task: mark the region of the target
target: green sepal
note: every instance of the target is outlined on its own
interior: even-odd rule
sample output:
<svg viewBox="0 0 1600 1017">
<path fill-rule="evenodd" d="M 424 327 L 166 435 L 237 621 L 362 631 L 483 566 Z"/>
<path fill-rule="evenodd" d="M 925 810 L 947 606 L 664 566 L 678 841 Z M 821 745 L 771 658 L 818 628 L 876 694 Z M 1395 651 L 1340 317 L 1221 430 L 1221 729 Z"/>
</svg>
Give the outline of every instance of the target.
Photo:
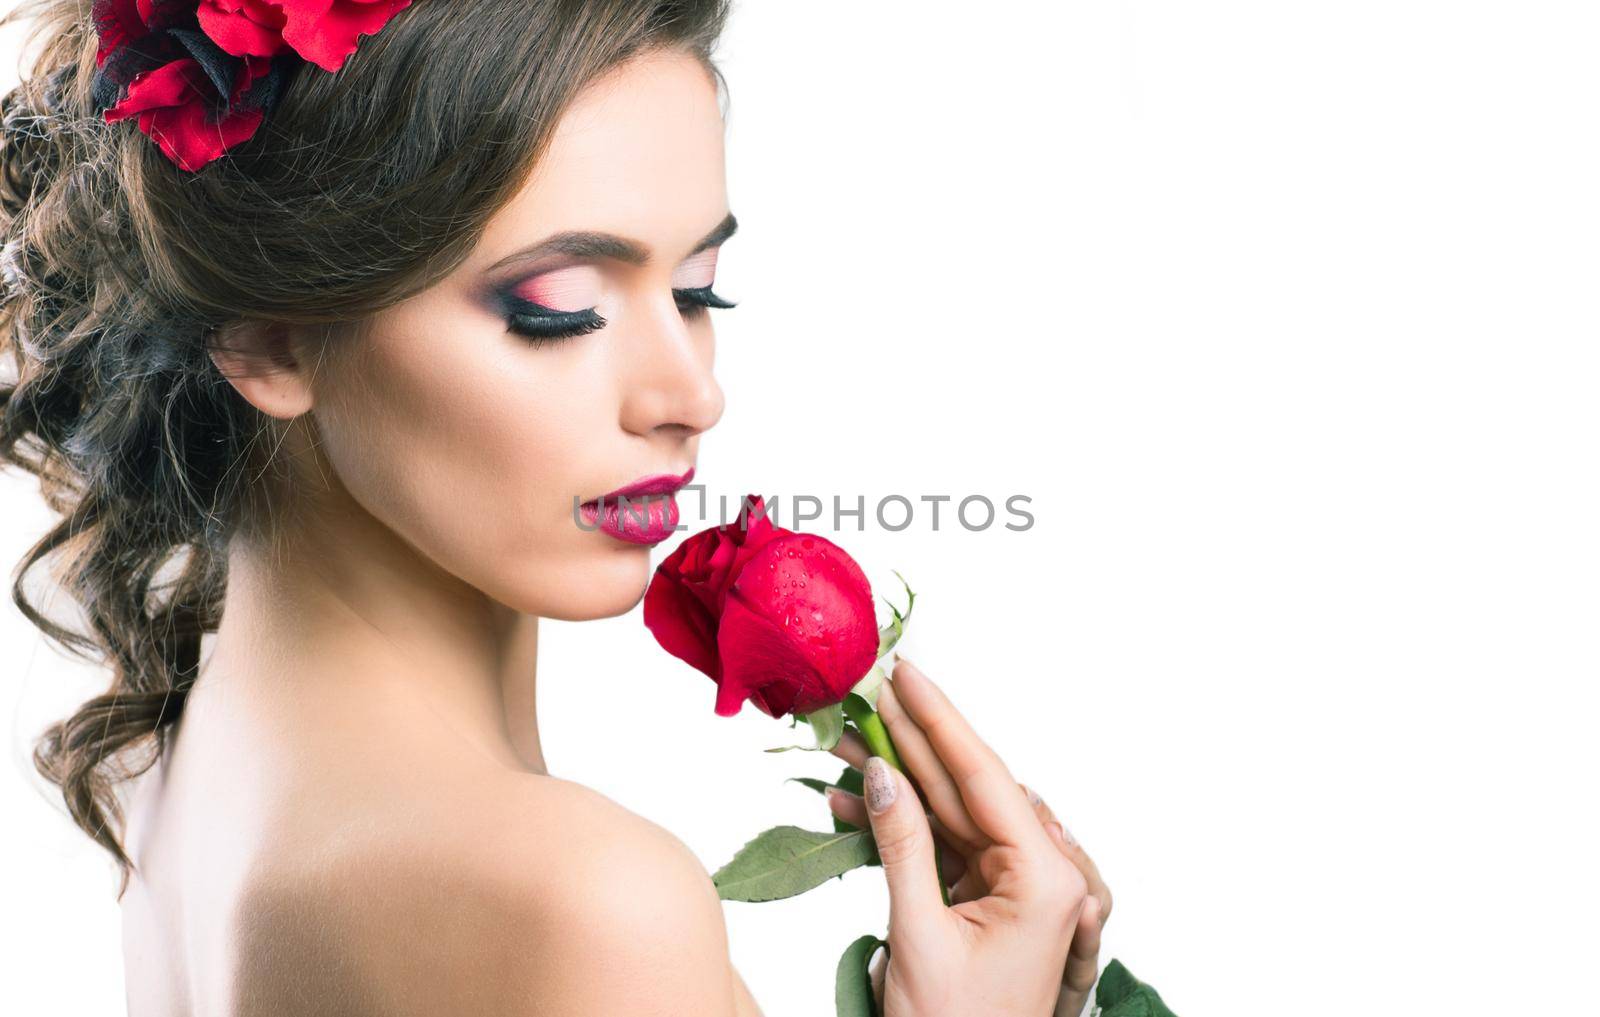
<svg viewBox="0 0 1600 1017">
<path fill-rule="evenodd" d="M 792 745 L 769 748 L 762 751 L 769 752 L 779 752 L 794 749 L 802 749 L 810 751 L 828 751 L 833 749 L 837 744 L 844 731 L 844 714 L 842 704 L 835 703 L 803 715 L 803 719 L 809 724 L 816 738 L 816 745 Z"/>
<path fill-rule="evenodd" d="M 881 658 L 892 650 L 903 635 L 914 605 L 915 595 L 904 578 L 897 571 L 893 574 L 901 581 L 908 598 L 906 611 L 902 614 L 893 602 L 883 598 L 893 614 L 892 621 L 880 629 L 877 657 Z"/>
<path fill-rule="evenodd" d="M 842 954 L 837 966 L 835 999 L 837 1017 L 878 1017 L 870 977 L 870 962 L 879 947 L 889 948 L 887 942 L 874 935 L 868 934 L 855 939 Z"/>
<path fill-rule="evenodd" d="M 721 899 L 754 902 L 788 898 L 815 888 L 827 880 L 868 864 L 878 854 L 870 831 L 827 832 L 809 831 L 790 825 L 770 828 L 746 843 L 732 859 L 711 876 Z"/>
<path fill-rule="evenodd" d="M 880 690 L 886 675 L 881 666 L 875 664 L 863 678 L 848 693 L 859 696 L 876 709 Z"/>
</svg>

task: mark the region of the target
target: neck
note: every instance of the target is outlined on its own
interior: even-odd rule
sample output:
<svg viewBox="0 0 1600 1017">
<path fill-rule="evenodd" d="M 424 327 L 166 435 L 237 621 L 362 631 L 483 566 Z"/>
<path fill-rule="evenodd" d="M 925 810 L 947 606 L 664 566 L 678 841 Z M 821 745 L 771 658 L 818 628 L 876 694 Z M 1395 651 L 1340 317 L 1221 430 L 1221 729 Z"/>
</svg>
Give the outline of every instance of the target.
<svg viewBox="0 0 1600 1017">
<path fill-rule="evenodd" d="M 477 748 L 508 765 L 545 774 L 535 709 L 537 617 L 512 610 L 436 565 L 347 497 L 339 509 L 310 512 L 271 542 L 239 536 L 230 547 L 225 609 L 207 668 L 238 682 L 248 672 L 282 693 L 305 681 L 363 698 L 382 695 L 384 702 L 427 711 Z"/>
</svg>

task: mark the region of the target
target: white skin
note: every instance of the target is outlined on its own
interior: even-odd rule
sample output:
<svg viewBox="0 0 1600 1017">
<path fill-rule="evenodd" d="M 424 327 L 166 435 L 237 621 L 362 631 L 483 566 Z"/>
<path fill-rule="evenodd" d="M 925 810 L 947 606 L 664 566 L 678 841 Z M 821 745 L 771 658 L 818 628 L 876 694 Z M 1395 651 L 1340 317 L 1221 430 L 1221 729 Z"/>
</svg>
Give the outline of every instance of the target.
<svg viewBox="0 0 1600 1017">
<path fill-rule="evenodd" d="M 586 619 L 620 615 L 640 601 L 651 570 L 649 549 L 574 524 L 572 497 L 595 498 L 646 475 L 684 473 L 724 405 L 713 371 L 713 311 L 685 311 L 673 292 L 714 282 L 715 250 L 690 253 L 727 215 L 722 120 L 712 79 L 695 58 L 672 50 L 641 55 L 589 86 L 564 115 L 534 174 L 492 218 L 471 256 L 438 283 L 375 316 L 365 337 L 324 350 L 297 329 L 241 321 L 213 358 L 244 400 L 289 425 L 278 452 L 299 480 L 280 544 L 270 548 L 238 540 L 231 548 L 226 610 L 169 752 L 136 791 L 125 837 L 137 868 L 123 903 L 130 1013 L 552 1015 L 635 1012 L 746 1017 L 760 1012 L 729 960 L 721 904 L 704 866 L 677 837 L 593 791 L 547 772 L 535 710 L 537 618 Z M 1049 928 L 997 961 L 964 938 L 906 935 L 905 916 L 925 913 L 903 866 L 886 866 L 900 926 L 892 923 L 888 1005 L 897 1014 L 945 986 L 918 972 L 963 972 L 963 993 L 993 993 L 1022 964 L 1044 988 L 1093 977 L 1103 886 L 1079 847 L 1061 844 L 997 759 L 956 736 L 964 722 L 943 697 L 912 695 L 923 710 L 896 711 L 892 691 L 883 711 L 933 809 L 937 835 L 957 864 L 957 900 L 1025 900 L 1011 931 Z M 513 332 L 485 289 L 498 281 L 600 313 L 605 328 L 543 345 Z M 491 269 L 513 253 L 568 229 L 618 234 L 648 251 L 647 263 L 561 256 Z M 964 802 L 944 782 L 978 759 L 989 803 Z M 998 814 L 1027 849 L 1006 853 L 983 823 Z M 936 718 L 936 749 L 918 749 L 914 727 Z M 922 809 L 901 809 L 905 830 L 931 831 Z M 1082 1007 L 1082 990 L 1066 986 L 1059 1005 Z M 1030 810 L 1024 834 L 1014 824 L 1018 802 Z M 861 801 L 834 803 L 848 819 Z"/>
</svg>

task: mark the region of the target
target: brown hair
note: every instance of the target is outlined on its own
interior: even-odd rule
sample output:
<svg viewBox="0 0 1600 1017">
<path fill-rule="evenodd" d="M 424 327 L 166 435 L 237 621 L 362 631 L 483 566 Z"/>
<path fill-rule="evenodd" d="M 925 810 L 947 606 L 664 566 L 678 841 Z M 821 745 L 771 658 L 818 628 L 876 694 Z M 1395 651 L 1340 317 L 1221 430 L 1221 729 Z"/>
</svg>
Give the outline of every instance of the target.
<svg viewBox="0 0 1600 1017">
<path fill-rule="evenodd" d="M 337 74 L 299 67 L 256 135 L 193 174 L 179 170 L 130 121 L 107 125 L 90 105 L 96 42 L 88 0 L 27 0 L 0 23 L 33 18 L 31 72 L 0 103 L 0 353 L 9 353 L 16 377 L 0 382 L 0 460 L 33 473 L 60 521 L 29 550 L 15 572 L 12 597 L 25 616 L 68 653 L 111 668 L 112 686 L 42 734 L 33 754 L 40 773 L 59 786 L 73 820 L 117 859 L 124 889 L 132 863 L 121 845 L 117 785 L 157 761 L 199 668 L 200 638 L 220 621 L 230 536 L 273 515 L 262 486 L 271 473 L 274 422 L 237 396 L 207 354 L 219 326 L 242 319 L 312 326 L 331 339 L 357 333 L 362 320 L 444 277 L 471 251 L 487 221 L 522 185 L 564 109 L 587 82 L 632 56 L 661 47 L 681 48 L 701 58 L 720 90 L 725 84 L 710 56 L 728 13 L 726 0 L 417 0 L 361 45 Z M 43 616 L 23 588 L 29 573 L 44 560 L 82 614 L 72 628 Z"/>
</svg>

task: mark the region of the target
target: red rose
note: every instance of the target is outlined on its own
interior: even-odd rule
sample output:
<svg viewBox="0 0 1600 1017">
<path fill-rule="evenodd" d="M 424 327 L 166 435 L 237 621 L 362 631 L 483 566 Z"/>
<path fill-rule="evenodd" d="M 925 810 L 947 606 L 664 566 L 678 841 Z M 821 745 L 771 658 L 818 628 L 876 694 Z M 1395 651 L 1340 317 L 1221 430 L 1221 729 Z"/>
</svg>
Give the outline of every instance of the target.
<svg viewBox="0 0 1600 1017">
<path fill-rule="evenodd" d="M 714 712 L 725 717 L 737 714 L 746 698 L 771 717 L 810 712 L 840 701 L 867 674 L 877 657 L 879 639 L 870 584 L 855 560 L 827 539 L 774 526 L 765 516 L 761 497 L 751 496 L 747 528 L 746 517 L 692 536 L 659 565 L 644 597 L 644 622 L 664 649 L 711 677 L 719 685 Z"/>
<path fill-rule="evenodd" d="M 412 0 L 200 0 L 197 14 L 202 30 L 224 50 L 233 55 L 273 56 L 289 50 L 330 72 L 339 70 L 348 56 L 356 50 L 360 36 L 378 33 L 398 12 L 409 6 Z"/>
<path fill-rule="evenodd" d="M 185 170 L 194 171 L 220 156 L 223 151 L 251 137 L 265 114 L 258 108 L 225 109 L 219 118 L 212 120 L 216 90 L 198 62 L 190 58 L 181 58 L 134 77 L 125 99 L 105 111 L 104 120 L 109 123 L 137 115 L 139 129 L 155 141 L 168 158 Z M 240 67 L 234 95 L 242 95 L 254 80 L 270 68 L 269 60 L 248 57 Z"/>
</svg>

